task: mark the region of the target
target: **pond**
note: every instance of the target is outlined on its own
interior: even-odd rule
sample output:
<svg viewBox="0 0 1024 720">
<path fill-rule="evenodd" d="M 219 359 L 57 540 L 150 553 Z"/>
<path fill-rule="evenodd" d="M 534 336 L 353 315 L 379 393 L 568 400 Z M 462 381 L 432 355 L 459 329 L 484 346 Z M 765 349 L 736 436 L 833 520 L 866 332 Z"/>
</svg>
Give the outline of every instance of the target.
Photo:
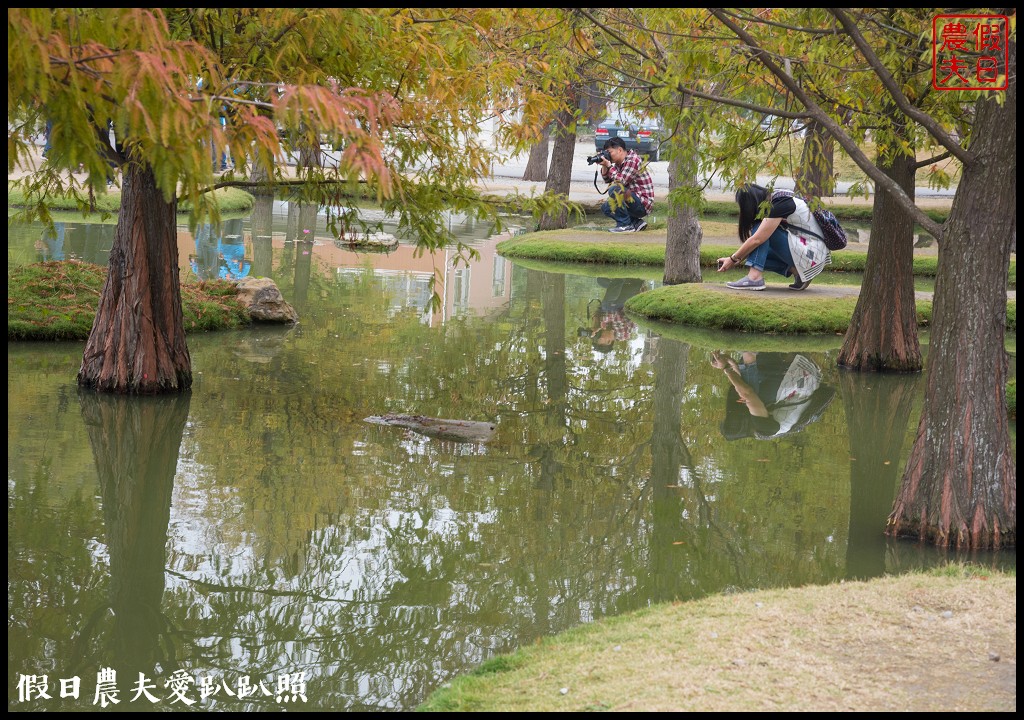
<svg viewBox="0 0 1024 720">
<path fill-rule="evenodd" d="M 293 709 L 365 711 L 411 710 L 442 683 L 492 657 L 574 626 L 662 602 L 754 589 L 874 577 L 940 563 L 949 556 L 915 544 L 888 540 L 881 535 L 921 411 L 923 377 L 840 373 L 834 365 L 841 337 L 767 343 L 761 338 L 639 325 L 620 312 L 625 298 L 655 286 L 656 280 L 585 268 L 554 272 L 508 261 L 494 250 L 503 235 L 453 216 L 453 229 L 480 254 L 468 267 L 452 268 L 451 253 L 417 256 L 406 241 L 391 255 L 357 255 L 325 239 L 322 225 L 277 202 L 268 217 L 247 217 L 217 233 L 179 231 L 181 266 L 203 276 L 270 275 L 301 314 L 299 325 L 189 336 L 195 388 L 179 398 L 119 398 L 78 392 L 75 379 L 84 345 L 8 343 L 9 708 L 21 710 L 98 710 L 117 688 L 120 709 L 222 711 Z M 365 420 L 391 413 L 493 424 L 491 438 L 466 443 Z M 61 255 L 104 262 L 110 225 L 65 228 Z M 9 229 L 9 266 L 54 254 L 55 242 L 39 226 Z M 46 677 L 50 698 L 18 699 L 24 676 Z M 978 563 L 1015 567 L 1011 554 L 973 556 Z M 443 301 L 429 308 L 432 286 Z"/>
</svg>

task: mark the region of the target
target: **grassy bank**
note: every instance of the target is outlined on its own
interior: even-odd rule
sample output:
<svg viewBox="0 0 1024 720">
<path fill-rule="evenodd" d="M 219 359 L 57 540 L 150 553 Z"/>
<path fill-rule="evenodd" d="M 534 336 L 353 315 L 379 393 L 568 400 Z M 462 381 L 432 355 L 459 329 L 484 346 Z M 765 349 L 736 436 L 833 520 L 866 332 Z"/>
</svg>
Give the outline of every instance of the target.
<svg viewBox="0 0 1024 720">
<path fill-rule="evenodd" d="M 8 340 L 66 340 L 85 341 L 91 329 L 107 270 L 101 266 L 73 261 L 37 263 L 16 268 L 8 275 Z M 249 314 L 237 299 L 235 283 L 226 281 L 202 281 L 182 283 L 182 295 L 185 329 L 187 333 L 244 327 L 250 324 Z"/>
<path fill-rule="evenodd" d="M 858 203 L 844 202 L 843 197 L 837 198 L 822 198 L 823 204 L 836 215 L 840 222 L 844 220 L 870 222 L 873 215 L 873 208 L 871 203 Z M 738 215 L 736 202 L 731 201 L 706 201 L 702 207 L 700 213 L 702 218 L 710 216 L 715 217 L 730 217 L 734 218 Z M 922 208 L 923 212 L 930 218 L 937 222 L 945 222 L 949 215 L 949 208 Z"/>
<path fill-rule="evenodd" d="M 673 286 L 665 286 L 634 296 L 627 301 L 625 307 L 628 312 L 648 319 L 702 328 L 710 328 L 757 333 L 809 334 L 832 333 L 845 334 L 858 301 L 855 296 L 829 296 L 824 288 L 816 292 L 791 293 L 785 296 L 766 297 L 763 293 L 740 293 L 723 291 L 720 287 L 708 287 L 702 284 L 686 284 Z M 918 327 L 927 327 L 931 323 L 932 301 L 917 299 L 916 305 Z M 1007 300 L 1006 330 L 1016 332 L 1016 300 Z"/>
<path fill-rule="evenodd" d="M 251 211 L 255 203 L 255 197 L 239 188 L 223 188 L 213 191 L 213 194 L 221 213 L 225 215 Z M 120 208 L 121 192 L 117 187 L 112 187 L 106 192 L 95 195 L 96 214 L 116 214 Z M 77 201 L 72 196 L 50 196 L 46 203 L 51 213 L 60 212 L 75 212 L 77 217 L 81 216 Z M 8 204 L 11 209 L 26 208 L 29 203 L 22 188 L 8 181 Z M 190 212 L 191 204 L 187 201 L 180 201 L 178 207 L 180 213 Z M 90 221 L 98 221 L 90 217 Z"/>
<path fill-rule="evenodd" d="M 830 585 L 719 595 L 691 602 L 665 604 L 586 625 L 534 643 L 511 655 L 496 657 L 432 694 L 420 709 L 426 711 L 520 712 L 611 710 L 641 712 L 690 711 L 717 712 L 754 711 L 1014 711 L 1016 707 L 1016 575 L 954 565 L 935 571 Z"/>
<path fill-rule="evenodd" d="M 604 240 L 601 231 L 570 229 L 530 233 L 514 237 L 499 243 L 496 248 L 504 257 L 552 261 L 566 263 L 583 263 L 631 266 L 665 267 L 665 233 L 647 232 L 643 240 Z M 864 273 L 867 263 L 867 251 L 846 249 L 832 254 L 832 264 L 828 266 L 827 272 Z M 730 244 L 707 242 L 699 250 L 701 267 L 715 268 L 717 259 L 728 256 L 736 250 L 736 243 Z M 914 257 L 913 270 L 915 276 L 934 277 L 937 272 L 938 257 L 930 254 L 921 254 Z M 1015 289 L 1015 259 L 1011 259 L 1008 277 L 1010 289 Z"/>
</svg>

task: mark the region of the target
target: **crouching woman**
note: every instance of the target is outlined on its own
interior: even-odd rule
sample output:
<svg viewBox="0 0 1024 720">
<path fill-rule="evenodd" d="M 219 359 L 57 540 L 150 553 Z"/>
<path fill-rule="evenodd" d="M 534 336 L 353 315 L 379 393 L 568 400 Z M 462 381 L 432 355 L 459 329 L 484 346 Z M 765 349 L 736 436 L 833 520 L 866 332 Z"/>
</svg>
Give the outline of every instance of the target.
<svg viewBox="0 0 1024 720">
<path fill-rule="evenodd" d="M 758 185 L 748 184 L 739 189 L 735 196 L 739 209 L 738 235 L 742 245 L 731 256 L 718 259 L 718 271 L 722 272 L 744 265 L 748 268 L 748 275 L 741 280 L 725 283 L 727 287 L 740 290 L 766 290 L 764 272 L 771 271 L 795 280 L 788 287 L 793 290 L 805 290 L 810 284 L 811 280 L 831 262 L 830 252 L 820 238 L 823 233 L 806 202 L 783 189 L 770 194 L 767 189 Z M 767 200 L 769 204 L 767 214 L 762 207 Z"/>
</svg>

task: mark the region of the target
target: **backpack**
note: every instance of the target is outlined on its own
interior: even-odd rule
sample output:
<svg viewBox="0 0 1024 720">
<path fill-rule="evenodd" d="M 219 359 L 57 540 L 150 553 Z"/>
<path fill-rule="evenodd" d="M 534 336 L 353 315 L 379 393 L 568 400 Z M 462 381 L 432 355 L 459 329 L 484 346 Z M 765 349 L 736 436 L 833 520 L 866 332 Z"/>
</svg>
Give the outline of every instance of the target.
<svg viewBox="0 0 1024 720">
<path fill-rule="evenodd" d="M 822 230 L 822 237 L 806 228 L 798 228 L 823 241 L 827 248 L 831 251 L 843 250 L 848 242 L 846 234 L 835 215 L 828 209 L 820 207 L 811 211 L 813 216 Z M 803 196 L 797 195 L 791 190 L 775 190 L 772 195 L 772 199 L 779 197 L 795 197 L 802 200 L 812 207 L 812 202 Z"/>
</svg>

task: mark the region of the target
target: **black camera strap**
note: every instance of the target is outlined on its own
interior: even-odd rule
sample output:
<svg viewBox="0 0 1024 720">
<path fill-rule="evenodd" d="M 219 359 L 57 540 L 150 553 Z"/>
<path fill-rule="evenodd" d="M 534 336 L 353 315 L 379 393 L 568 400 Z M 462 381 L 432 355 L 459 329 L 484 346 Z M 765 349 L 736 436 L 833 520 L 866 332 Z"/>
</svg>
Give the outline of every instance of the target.
<svg viewBox="0 0 1024 720">
<path fill-rule="evenodd" d="M 593 182 L 595 189 L 598 193 L 603 195 L 608 193 L 608 189 L 602 190 L 598 187 L 597 179 L 600 171 L 595 171 Z"/>
</svg>

